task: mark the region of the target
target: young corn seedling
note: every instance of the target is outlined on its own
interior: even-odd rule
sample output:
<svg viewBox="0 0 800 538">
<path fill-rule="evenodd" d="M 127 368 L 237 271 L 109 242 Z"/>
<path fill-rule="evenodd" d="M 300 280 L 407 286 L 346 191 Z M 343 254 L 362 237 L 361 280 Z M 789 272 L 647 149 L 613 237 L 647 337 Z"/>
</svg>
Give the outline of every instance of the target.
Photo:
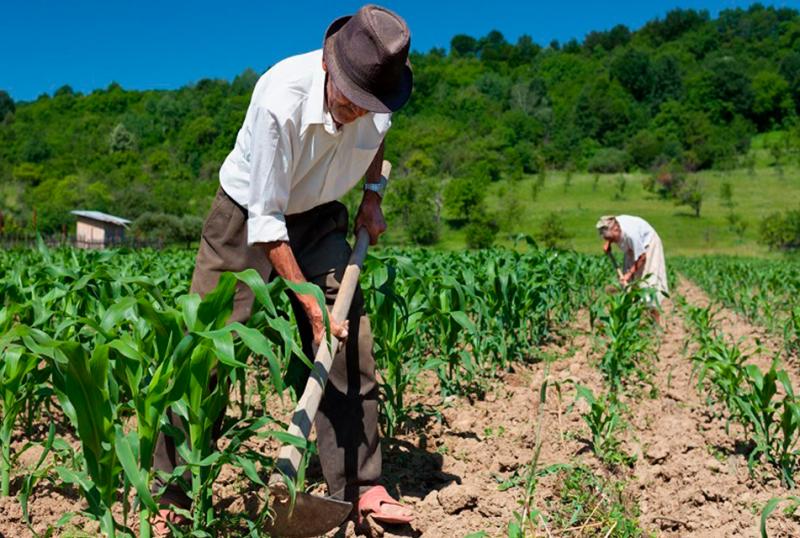
<svg viewBox="0 0 800 538">
<path fill-rule="evenodd" d="M 621 443 L 617 437 L 617 433 L 625 425 L 621 413 L 621 406 L 613 392 L 607 394 L 597 398 L 589 388 L 581 385 L 576 385 L 577 396 L 575 401 L 584 400 L 590 408 L 582 417 L 591 434 L 591 448 L 600 460 L 610 465 L 631 464 L 635 459 L 621 451 Z"/>
<path fill-rule="evenodd" d="M 763 456 L 766 461 L 780 470 L 782 482 L 788 487 L 794 487 L 794 472 L 797 466 L 798 453 L 797 444 L 800 431 L 800 406 L 797 402 L 787 373 L 782 370 L 777 370 L 774 363 L 765 375 L 756 365 L 749 365 L 745 367 L 747 387 L 735 400 L 736 414 L 740 420 L 751 433 L 756 446 L 749 456 L 748 463 L 751 473 L 759 458 Z M 783 389 L 783 397 L 778 396 L 779 386 Z"/>
<path fill-rule="evenodd" d="M 697 390 L 701 392 L 705 389 L 709 390 L 711 397 L 711 402 L 718 402 L 731 411 L 736 409 L 735 402 L 740 393 L 745 375 L 744 363 L 747 359 L 736 342 L 729 344 L 722 335 L 717 335 L 712 339 L 706 339 L 702 346 L 692 355 L 693 367 L 693 375 L 697 377 Z M 726 421 L 726 430 L 728 429 L 731 416 Z"/>
<path fill-rule="evenodd" d="M 237 373 L 243 375 L 247 355 L 251 353 L 267 358 L 276 390 L 283 390 L 281 374 L 283 367 L 271 344 L 259 330 L 236 323 L 227 324 L 232 310 L 237 279 L 250 286 L 259 304 L 271 313 L 275 311 L 271 294 L 287 287 L 298 293 L 313 293 L 322 306 L 324 298 L 319 288 L 311 284 L 300 285 L 279 280 L 268 287 L 253 269 L 235 275 L 228 273 L 221 275 L 217 288 L 200 301 L 198 296 L 192 295 L 180 302 L 183 308 L 183 318 L 188 332 L 179 345 L 187 360 L 187 382 L 176 385 L 178 398 L 172 409 L 184 423 L 186 434 L 184 439 L 175 439 L 178 451 L 186 465 L 176 468 L 173 476 L 182 474 L 187 467 L 191 475 L 191 485 L 193 533 L 199 533 L 217 523 L 212 504 L 212 485 L 221 467 L 218 463 L 226 454 L 213 450 L 212 435 L 216 423 L 227 405 L 229 388 Z M 283 333 L 282 347 L 295 351 L 286 341 L 294 342 L 293 334 Z M 245 466 L 253 477 L 252 467 L 240 459 L 239 463 Z"/>
</svg>

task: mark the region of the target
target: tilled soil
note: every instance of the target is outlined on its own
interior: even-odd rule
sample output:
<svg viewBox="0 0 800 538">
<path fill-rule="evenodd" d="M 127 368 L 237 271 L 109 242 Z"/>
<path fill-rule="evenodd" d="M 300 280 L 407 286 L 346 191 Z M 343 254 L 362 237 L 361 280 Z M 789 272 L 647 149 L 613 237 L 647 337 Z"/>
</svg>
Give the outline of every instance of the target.
<svg viewBox="0 0 800 538">
<path fill-rule="evenodd" d="M 587 408 L 583 402 L 573 405 L 576 396 L 571 383 L 580 383 L 600 394 L 604 383 L 595 363 L 602 350 L 589 325 L 587 313 L 580 314 L 569 335 L 539 351 L 537 359 L 500 374 L 483 399 L 450 398 L 442 406 L 434 375 L 422 376 L 408 404 L 423 404 L 439 414 L 420 418 L 408 432 L 384 441 L 384 471 L 389 491 L 417 512 L 413 526 L 381 528 L 374 525 L 370 534 L 387 536 L 461 537 L 481 531 L 492 537 L 503 536 L 524 494 L 522 486 L 499 491 L 499 483 L 524 473 L 537 445 L 537 426 L 541 426 L 539 469 L 554 464 L 581 464 L 610 481 L 625 483 L 625 497 L 632 506 L 638 505 L 640 526 L 649 535 L 669 537 L 713 537 L 758 536 L 760 511 L 771 497 L 793 494 L 781 486 L 771 469 L 762 468 L 754 478 L 748 473 L 745 438 L 734 424 L 726 434 L 724 419 L 718 418 L 695 387 L 686 346 L 687 333 L 681 311 L 666 300 L 651 390 L 643 387 L 638 396 L 627 401 L 629 426 L 622 435 L 624 451 L 637 457 L 633 465 L 611 468 L 596 459 L 589 448 L 586 429 L 580 415 Z M 66 512 L 78 510 L 83 504 L 77 494 L 43 484 L 36 489 L 29 506 L 35 530 L 42 533 Z M 723 309 L 720 327 L 734 339 L 744 338 L 743 348 L 755 353 L 754 340 L 757 336 L 766 350 L 754 354 L 752 361 L 765 369 L 780 345 L 762 330 Z M 535 490 L 534 506 L 545 513 L 537 533 L 542 536 L 605 536 L 607 529 L 589 527 L 569 530 L 552 528 L 546 523 L 547 507 L 558 501 L 560 474 L 541 476 Z M 218 505 L 236 513 L 258 506 L 260 493 L 244 484 L 239 470 L 225 469 L 214 492 Z M 17 498 L 0 499 L 0 537 L 33 536 L 23 523 Z M 798 521 L 775 511 L 768 523 L 769 536 L 800 536 Z M 705 305 L 709 300 L 698 287 L 682 279 L 677 290 L 690 304 Z M 78 518 L 68 530 L 60 529 L 53 535 L 96 535 L 97 526 Z M 249 446 L 267 454 L 278 450 L 274 441 L 256 439 Z M 356 536 L 352 522 L 328 537 Z M 545 378 L 550 386 L 544 408 L 540 409 L 539 392 Z M 287 417 L 288 407 L 275 404 L 270 410 Z M 310 469 L 311 479 L 320 480 L 318 468 Z M 29 464 L 36 460 L 33 453 L 25 458 Z"/>
<path fill-rule="evenodd" d="M 412 453 L 424 448 L 411 461 L 420 471 L 403 466 L 399 475 L 389 454 L 386 473 L 396 482 L 395 492 L 418 512 L 417 523 L 399 533 L 387 528 L 385 536 L 412 536 L 449 537 L 484 531 L 490 536 L 502 536 L 523 493 L 519 488 L 499 493 L 497 481 L 507 477 L 530 461 L 535 447 L 537 417 L 543 412 L 539 467 L 560 463 L 581 463 L 607 479 L 625 482 L 626 496 L 640 508 L 639 525 L 650 535 L 669 537 L 710 537 L 759 536 L 760 511 L 771 498 L 797 493 L 785 490 L 768 468 L 751 478 L 747 466 L 745 438 L 734 424 L 726 434 L 724 420 L 715 416 L 704 397 L 697 392 L 685 344 L 688 336 L 681 311 L 666 300 L 653 379 L 654 398 L 645 393 L 628 402 L 630 427 L 623 436 L 623 448 L 637 458 L 631 469 L 609 469 L 587 450 L 586 429 L 581 419 L 582 404 L 567 412 L 574 399 L 569 382 L 581 383 L 599 394 L 603 389 L 603 380 L 595 364 L 599 351 L 585 314 L 578 319 L 575 333 L 566 344 L 548 346 L 544 354 L 560 357 L 550 368 L 549 384 L 562 386 L 562 398 L 551 388 L 543 411 L 539 409 L 539 390 L 547 372 L 543 362 L 520 367 L 513 373 L 504 375 L 485 401 L 459 403 L 442 411 L 443 423 L 431 425 L 425 432 L 401 437 Z M 767 369 L 780 343 L 724 308 L 718 315 L 721 329 L 738 341 L 748 353 L 755 353 L 754 339 L 758 337 L 764 349 L 749 360 Z M 768 519 L 769 536 L 800 537 L 800 524 L 777 511 Z M 535 507 L 543 508 L 557 496 L 559 475 L 544 476 L 537 485 Z M 690 304 L 706 306 L 709 300 L 697 286 L 683 279 L 678 290 Z M 549 528 L 543 522 L 537 532 L 542 536 L 572 536 L 580 533 Z M 582 536 L 606 536 L 597 529 L 581 529 Z M 354 536 L 352 526 L 338 535 Z"/>
</svg>

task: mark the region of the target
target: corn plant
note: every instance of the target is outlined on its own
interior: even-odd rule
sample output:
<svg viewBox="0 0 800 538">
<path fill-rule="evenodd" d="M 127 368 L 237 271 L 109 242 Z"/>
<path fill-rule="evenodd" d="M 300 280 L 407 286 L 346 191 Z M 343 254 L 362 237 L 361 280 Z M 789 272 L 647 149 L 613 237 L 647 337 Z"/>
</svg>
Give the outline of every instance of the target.
<svg viewBox="0 0 800 538">
<path fill-rule="evenodd" d="M 119 404 L 117 387 L 110 375 L 109 346 L 99 345 L 90 350 L 75 341 L 56 341 L 37 329 L 20 326 L 18 331 L 29 350 L 47 357 L 53 363 L 52 378 L 55 391 L 64 412 L 76 428 L 81 442 L 84 468 L 77 471 L 63 467 L 56 469 L 64 482 L 78 486 L 89 504 L 89 514 L 100 522 L 101 529 L 109 536 L 116 536 L 117 526 L 112 514 L 122 469 L 114 451 L 115 439 L 114 423 L 118 420 L 117 409 Z"/>
<path fill-rule="evenodd" d="M 436 367 L 443 395 L 462 394 L 479 390 L 478 365 L 469 351 L 464 348 L 465 333 L 468 335 L 476 333 L 476 326 L 466 313 L 467 302 L 463 287 L 454 277 L 444 276 L 438 288 L 429 290 L 427 317 L 433 325 L 434 345 L 437 358 L 429 363 L 431 367 Z"/>
<path fill-rule="evenodd" d="M 690 333 L 690 338 L 685 342 L 684 351 L 686 351 L 690 342 L 695 342 L 701 350 L 717 339 L 717 333 L 714 319 L 715 313 L 711 306 L 705 307 L 701 307 L 685 304 L 683 310 L 686 317 L 686 326 Z"/>
<path fill-rule="evenodd" d="M 406 360 L 416 352 L 417 334 L 425 314 L 424 294 L 421 289 L 425 282 L 418 276 L 408 275 L 414 269 L 406 264 L 406 289 L 402 296 L 397 290 L 398 267 L 371 257 L 366 261 L 367 277 L 363 285 L 368 302 L 367 309 L 371 317 L 371 324 L 375 340 L 376 363 L 381 373 L 379 382 L 382 396 L 380 401 L 386 436 L 393 436 L 398 429 L 409 417 L 410 411 L 404 403 L 404 395 L 409 385 L 416 379 L 424 365 L 418 360 Z"/>
<path fill-rule="evenodd" d="M 0 254 L 0 341 L 3 354 L 19 357 L 2 365 L 3 419 L 7 431 L 48 411 L 52 394 L 81 441 L 81 451 L 66 457 L 63 439 L 42 440 L 57 457 L 21 480 L 20 499 L 25 503 L 35 481 L 44 479 L 74 484 L 87 499 L 89 516 L 98 520 L 105 534 L 129 535 L 127 497 L 132 487 L 136 494 L 141 536 L 148 536 L 150 517 L 158 502 L 159 492 L 150 492 L 153 481 L 182 484 L 196 501 L 190 516 L 194 536 L 219 531 L 223 522 L 212 511 L 210 489 L 223 464 L 232 464 L 258 486 L 274 462 L 246 448 L 245 441 L 255 435 L 284 439 L 270 416 L 250 417 L 245 379 L 252 369 L 266 369 L 270 376 L 259 376 L 260 395 L 283 393 L 283 376 L 290 356 L 308 361 L 299 346 L 284 292 L 288 284 L 278 280 L 266 286 L 254 272 L 222 277 L 218 290 L 204 299 L 186 294 L 194 260 L 191 252 L 49 250 L 43 249 Z M 405 394 L 426 367 L 436 370 L 445 394 L 479 394 L 491 377 L 534 355 L 536 346 L 557 334 L 559 326 L 569 322 L 576 309 L 591 302 L 601 266 L 596 258 L 534 249 L 524 253 L 499 249 L 467 253 L 438 253 L 388 250 L 369 261 L 363 277 L 365 297 L 374 330 L 376 359 L 380 367 L 386 431 L 394 434 L 414 409 L 408 409 Z M 236 280 L 252 287 L 258 302 L 247 325 L 227 325 L 228 297 Z M 184 463 L 169 476 L 157 475 L 152 468 L 153 446 L 160 431 L 173 436 Z M 222 423 L 227 449 L 215 453 L 209 449 L 209 430 L 227 403 L 229 389 L 238 385 L 243 402 L 236 420 L 228 415 Z M 185 434 L 175 430 L 165 416 L 169 407 L 184 425 Z M 247 523 L 252 530 L 269 514 L 266 506 L 256 519 Z M 24 361 L 36 359 L 36 367 L 20 377 Z M 15 455 L 7 453 L 3 461 L 11 476 Z M 122 521 L 110 516 L 122 501 Z M 24 401 L 22 411 L 12 400 Z"/>
<path fill-rule="evenodd" d="M 795 514 L 800 508 L 800 497 L 792 495 L 785 498 L 775 497 L 769 500 L 761 512 L 760 523 L 760 534 L 761 538 L 768 538 L 767 525 L 767 519 L 778 507 L 781 503 L 788 502 L 789 506 L 784 510 L 788 514 Z"/>
<path fill-rule="evenodd" d="M 166 409 L 171 405 L 185 422 L 187 435 L 176 442 L 186 465 L 175 471 L 175 480 L 187 467 L 192 475 L 191 490 L 194 501 L 193 520 L 196 533 L 214 523 L 210 486 L 214 476 L 213 465 L 221 456 L 211 453 L 211 428 L 226 406 L 231 372 L 244 369 L 246 356 L 251 353 L 268 358 L 276 389 L 281 390 L 282 360 L 276 355 L 266 337 L 258 329 L 238 324 L 226 324 L 232 308 L 237 278 L 227 273 L 221 277 L 218 287 L 202 300 L 196 295 L 178 297 L 179 310 L 146 294 L 125 298 L 103 312 L 99 320 L 86 320 L 93 337 L 67 341 L 55 340 L 40 330 L 20 325 L 14 329 L 29 351 L 48 358 L 52 363 L 52 381 L 63 410 L 77 430 L 82 446 L 82 469 L 76 471 L 62 467 L 56 469 L 64 481 L 78 485 L 89 503 L 89 515 L 99 520 L 103 531 L 111 537 L 118 531 L 129 535 L 129 529 L 115 521 L 111 515 L 123 478 L 135 487 L 141 505 L 140 520 L 141 536 L 149 536 L 149 516 L 158 508 L 150 493 L 153 451 L 157 434 L 165 427 Z M 273 309 L 270 293 L 281 284 L 267 287 L 253 271 L 237 276 L 253 287 L 260 304 Z M 136 416 L 136 430 L 125 434 L 122 420 L 129 408 Z"/>
<path fill-rule="evenodd" d="M 646 381 L 649 377 L 648 368 L 653 346 L 652 340 L 648 330 L 648 319 L 646 315 L 646 304 L 644 300 L 647 291 L 636 287 L 629 287 L 619 293 L 608 295 L 604 302 L 597 303 L 592 310 L 592 325 L 600 330 L 606 348 L 600 360 L 599 367 L 611 389 L 616 392 L 622 388 L 624 382 L 634 376 L 640 381 Z"/>
<path fill-rule="evenodd" d="M 683 273 L 696 282 L 713 298 L 743 314 L 748 320 L 762 325 L 775 333 L 784 337 L 787 351 L 796 350 L 797 326 L 795 309 L 796 298 L 800 289 L 800 267 L 795 260 L 764 260 L 718 256 L 692 259 L 676 259 L 675 264 Z"/>
<path fill-rule="evenodd" d="M 635 460 L 623 452 L 617 435 L 624 425 L 620 403 L 613 392 L 598 397 L 587 387 L 580 385 L 576 385 L 576 400 L 584 400 L 589 406 L 588 411 L 582 417 L 591 434 L 591 446 L 594 453 L 600 460 L 612 465 L 629 464 Z"/>
<path fill-rule="evenodd" d="M 23 410 L 27 402 L 35 398 L 34 391 L 37 385 L 36 370 L 40 361 L 34 354 L 28 353 L 24 347 L 19 345 L 4 345 L 0 341 L 0 354 L 3 358 L 0 364 L 0 443 L 2 450 L 0 457 L 0 495 L 9 496 L 9 483 L 12 464 L 11 443 L 11 437 L 19 415 Z"/>
<path fill-rule="evenodd" d="M 793 354 L 796 356 L 800 356 L 800 306 L 795 306 L 791 311 L 787 322 L 784 329 L 784 339 L 786 346 L 786 350 L 788 354 Z"/>
<path fill-rule="evenodd" d="M 742 352 L 738 344 L 726 342 L 723 336 L 718 335 L 696 351 L 692 358 L 693 362 L 693 373 L 697 378 L 697 386 L 700 391 L 710 382 L 709 390 L 717 401 L 723 404 L 729 409 L 735 409 L 734 402 L 740 392 L 745 376 L 744 362 L 748 359 Z"/>
<path fill-rule="evenodd" d="M 707 316 L 696 310 L 691 320 L 696 324 L 694 339 L 699 345 L 692 358 L 694 363 L 693 374 L 698 377 L 697 389 L 711 392 L 713 402 L 723 404 L 727 410 L 726 431 L 731 420 L 740 423 L 752 440 L 754 447 L 748 457 L 748 466 L 752 474 L 756 465 L 762 458 L 779 470 L 782 482 L 791 488 L 795 485 L 794 476 L 800 454 L 797 444 L 800 437 L 800 407 L 786 371 L 777 369 L 775 360 L 765 375 L 756 365 L 746 364 L 747 358 L 741 351 L 737 343 L 727 343 L 721 334 L 709 335 L 715 331 Z"/>
<path fill-rule="evenodd" d="M 800 435 L 800 404 L 794 394 L 791 383 L 786 372 L 782 370 L 776 370 L 774 362 L 766 375 L 755 365 L 745 366 L 747 386 L 737 397 L 735 401 L 738 418 L 751 433 L 755 447 L 747 459 L 751 473 L 755 464 L 762 455 L 767 462 L 780 469 L 782 482 L 788 487 L 794 487 L 795 482 L 793 476 L 796 469 L 800 452 L 797 446 Z M 778 390 L 779 385 L 783 390 L 783 395 L 779 397 Z"/>
</svg>

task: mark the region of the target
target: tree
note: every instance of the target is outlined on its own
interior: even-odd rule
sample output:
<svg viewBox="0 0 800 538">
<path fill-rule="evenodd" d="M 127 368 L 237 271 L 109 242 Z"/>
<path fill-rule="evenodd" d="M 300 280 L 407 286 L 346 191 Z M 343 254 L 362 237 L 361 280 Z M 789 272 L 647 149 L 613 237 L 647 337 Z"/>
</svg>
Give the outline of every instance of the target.
<svg viewBox="0 0 800 538">
<path fill-rule="evenodd" d="M 474 56 L 478 53 L 478 41 L 473 37 L 463 34 L 458 34 L 451 39 L 451 54 L 455 56 L 465 57 Z"/>
<path fill-rule="evenodd" d="M 623 87 L 638 101 L 642 101 L 646 99 L 650 96 L 653 89 L 654 75 L 649 55 L 645 52 L 635 49 L 628 49 L 614 61 L 611 67 L 611 75 L 618 80 Z"/>
<path fill-rule="evenodd" d="M 555 212 L 550 212 L 544 218 L 535 237 L 538 241 L 548 248 L 565 248 L 568 242 L 574 235 L 568 232 L 561 216 Z"/>
<path fill-rule="evenodd" d="M 631 39 L 631 31 L 624 25 L 621 24 L 614 26 L 611 30 L 604 32 L 593 31 L 588 33 L 584 41 L 584 47 L 590 50 L 600 47 L 607 51 L 612 51 L 617 47 L 627 45 Z"/>
<path fill-rule="evenodd" d="M 680 8 L 669 11 L 663 20 L 659 19 L 649 22 L 645 25 L 641 32 L 645 36 L 650 37 L 654 44 L 658 45 L 664 42 L 676 40 L 684 34 L 700 27 L 710 20 L 709 12 L 705 10 L 698 11 L 691 9 L 681 9 Z"/>
<path fill-rule="evenodd" d="M 71 86 L 67 85 L 63 85 L 56 90 L 53 95 L 55 97 L 71 97 L 75 96 L 75 93 Z"/>
<path fill-rule="evenodd" d="M 755 121 L 761 131 L 780 125 L 788 116 L 794 112 L 794 106 L 788 82 L 779 74 L 771 71 L 760 71 L 753 79 L 752 86 L 754 95 L 752 112 Z"/>
<path fill-rule="evenodd" d="M 0 90 L 0 121 L 2 121 L 9 113 L 13 114 L 16 109 L 15 103 L 11 97 L 6 91 Z"/>
<path fill-rule="evenodd" d="M 618 82 L 602 78 L 586 85 L 581 92 L 575 105 L 575 123 L 584 136 L 592 138 L 606 146 L 615 146 L 620 144 L 625 138 L 626 131 L 633 119 L 633 112 L 631 98 L 622 88 Z"/>
<path fill-rule="evenodd" d="M 484 213 L 484 201 L 486 192 L 485 183 L 479 179 L 470 177 L 452 178 L 446 187 L 444 195 L 445 205 L 448 209 L 456 218 L 468 220 L 478 213 Z"/>
<path fill-rule="evenodd" d="M 588 171 L 595 173 L 615 173 L 627 171 L 630 164 L 630 157 L 627 152 L 614 148 L 604 148 L 597 151 L 588 164 Z"/>
<path fill-rule="evenodd" d="M 748 117 L 752 114 L 753 92 L 751 81 L 743 65 L 734 58 L 729 56 L 718 58 L 711 62 L 709 68 L 702 76 L 692 96 L 693 103 L 701 109 L 708 111 L 713 119 L 727 122 L 732 120 L 737 114 Z"/>
<path fill-rule="evenodd" d="M 658 105 L 671 99 L 681 99 L 684 91 L 683 77 L 679 61 L 675 56 L 668 54 L 657 58 L 653 61 L 651 70 L 652 76 L 652 88 L 650 102 L 654 105 Z"/>
<path fill-rule="evenodd" d="M 676 195 L 676 205 L 688 205 L 694 212 L 694 216 L 699 218 L 704 195 L 703 186 L 697 178 L 691 177 L 682 183 Z"/>
<path fill-rule="evenodd" d="M 111 152 L 130 152 L 136 150 L 136 141 L 134 135 L 129 131 L 127 129 L 124 124 L 120 123 L 114 127 L 109 136 L 109 145 Z"/>
<path fill-rule="evenodd" d="M 730 181 L 726 180 L 721 184 L 720 191 L 720 195 L 721 205 L 731 210 L 732 210 L 735 205 L 733 198 L 733 190 Z"/>
<path fill-rule="evenodd" d="M 650 129 L 646 129 L 640 131 L 630 139 L 626 147 L 627 152 L 634 164 L 641 169 L 646 170 L 650 168 L 662 152 L 663 145 L 656 135 Z"/>
<path fill-rule="evenodd" d="M 492 30 L 484 37 L 479 40 L 478 44 L 480 52 L 480 56 L 483 61 L 490 62 L 500 62 L 507 61 L 512 58 L 513 50 L 513 46 L 509 44 L 501 32 L 497 30 Z"/>
<path fill-rule="evenodd" d="M 405 228 L 408 238 L 413 244 L 430 245 L 436 243 L 439 238 L 441 225 L 440 221 L 441 203 L 440 185 L 438 181 L 417 176 L 410 176 L 394 179 L 384 202 L 386 216 L 393 228 L 393 221 L 398 221 Z"/>
<path fill-rule="evenodd" d="M 35 133 L 24 141 L 19 155 L 22 161 L 33 163 L 42 163 L 51 157 L 51 146 L 43 139 L 39 133 Z"/>
<path fill-rule="evenodd" d="M 511 56 L 508 62 L 513 66 L 517 66 L 532 63 L 541 50 L 541 47 L 535 43 L 530 35 L 524 34 L 519 37 L 515 46 L 511 52 Z"/>
<path fill-rule="evenodd" d="M 259 78 L 259 75 L 252 68 L 248 68 L 235 77 L 231 85 L 231 91 L 237 95 L 250 95 L 252 92 L 255 85 Z"/>
</svg>

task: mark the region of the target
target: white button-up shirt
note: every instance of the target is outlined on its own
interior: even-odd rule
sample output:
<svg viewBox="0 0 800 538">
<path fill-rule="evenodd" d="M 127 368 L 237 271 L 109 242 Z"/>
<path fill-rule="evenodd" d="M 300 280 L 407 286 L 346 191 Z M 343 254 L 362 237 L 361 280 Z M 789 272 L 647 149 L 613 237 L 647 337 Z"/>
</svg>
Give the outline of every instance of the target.
<svg viewBox="0 0 800 538">
<path fill-rule="evenodd" d="M 627 254 L 631 253 L 633 262 L 639 259 L 649 246 L 655 231 L 650 224 L 640 217 L 625 215 L 620 215 L 615 218 L 620 226 L 621 232 L 620 249 Z"/>
<path fill-rule="evenodd" d="M 248 210 L 247 233 L 248 244 L 276 241 L 289 241 L 284 215 L 303 212 L 341 197 L 355 186 L 367 170 L 391 124 L 391 114 L 369 113 L 337 129 L 325 102 L 325 73 L 322 67 L 322 50 L 287 58 L 269 69 L 257 82 L 243 125 L 238 133 L 235 146 L 220 168 L 220 184 L 227 194 Z"/>
</svg>

